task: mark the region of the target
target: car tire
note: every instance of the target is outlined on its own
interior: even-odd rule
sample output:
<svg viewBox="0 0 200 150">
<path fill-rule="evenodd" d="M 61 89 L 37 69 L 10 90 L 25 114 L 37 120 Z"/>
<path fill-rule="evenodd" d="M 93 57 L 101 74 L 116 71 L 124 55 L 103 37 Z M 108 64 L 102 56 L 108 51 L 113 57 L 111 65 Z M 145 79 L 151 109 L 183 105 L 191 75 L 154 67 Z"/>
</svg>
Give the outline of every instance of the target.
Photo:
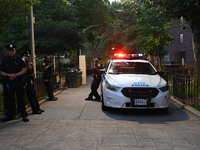
<svg viewBox="0 0 200 150">
<path fill-rule="evenodd" d="M 162 112 L 168 112 L 169 107 L 161 109 Z"/>
</svg>

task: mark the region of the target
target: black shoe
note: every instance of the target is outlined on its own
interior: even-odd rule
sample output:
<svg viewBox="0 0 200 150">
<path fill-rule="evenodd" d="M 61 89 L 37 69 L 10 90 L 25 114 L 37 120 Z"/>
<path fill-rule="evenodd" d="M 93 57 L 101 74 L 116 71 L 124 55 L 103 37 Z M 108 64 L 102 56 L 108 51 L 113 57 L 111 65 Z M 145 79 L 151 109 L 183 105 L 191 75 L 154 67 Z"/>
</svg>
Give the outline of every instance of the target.
<svg viewBox="0 0 200 150">
<path fill-rule="evenodd" d="M 22 117 L 23 122 L 28 122 L 29 120 L 27 116 L 26 117 Z"/>
<path fill-rule="evenodd" d="M 86 100 L 94 100 L 90 97 L 86 98 L 84 99 Z"/>
<path fill-rule="evenodd" d="M 59 98 L 55 97 L 53 98 L 49 98 L 48 101 L 55 101 Z"/>
<path fill-rule="evenodd" d="M 95 100 L 101 100 L 101 98 L 94 98 L 96 99 L 92 99 Z"/>
<path fill-rule="evenodd" d="M 45 110 L 39 109 L 39 110 L 42 114 Z"/>
<path fill-rule="evenodd" d="M 32 114 L 41 114 L 43 113 L 39 110 L 37 111 L 33 111 Z"/>
<path fill-rule="evenodd" d="M 1 122 L 5 122 L 10 121 L 15 119 L 12 117 L 4 117 L 6 118 L 2 118 L 1 121 Z"/>
</svg>

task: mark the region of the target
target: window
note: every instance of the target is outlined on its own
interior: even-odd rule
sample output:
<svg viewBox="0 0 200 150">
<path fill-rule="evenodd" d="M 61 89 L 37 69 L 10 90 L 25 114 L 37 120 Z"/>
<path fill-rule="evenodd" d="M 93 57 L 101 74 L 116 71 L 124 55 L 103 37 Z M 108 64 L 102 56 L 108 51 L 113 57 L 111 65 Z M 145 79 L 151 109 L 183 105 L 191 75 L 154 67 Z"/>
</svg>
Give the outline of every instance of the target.
<svg viewBox="0 0 200 150">
<path fill-rule="evenodd" d="M 155 74 L 155 71 L 149 63 L 135 62 L 113 62 L 110 67 L 109 70 L 109 74 Z"/>
<path fill-rule="evenodd" d="M 183 44 L 183 34 L 180 34 L 180 44 Z"/>
<path fill-rule="evenodd" d="M 165 63 L 169 62 L 169 54 L 168 54 L 164 56 L 163 60 Z"/>
</svg>

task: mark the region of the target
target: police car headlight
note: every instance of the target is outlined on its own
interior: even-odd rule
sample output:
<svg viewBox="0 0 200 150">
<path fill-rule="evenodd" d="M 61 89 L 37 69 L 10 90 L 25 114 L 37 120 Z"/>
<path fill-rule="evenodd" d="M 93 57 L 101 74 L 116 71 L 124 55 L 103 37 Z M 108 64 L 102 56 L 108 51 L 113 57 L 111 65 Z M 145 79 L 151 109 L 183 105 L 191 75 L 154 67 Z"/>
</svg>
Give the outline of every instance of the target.
<svg viewBox="0 0 200 150">
<path fill-rule="evenodd" d="M 159 88 L 162 92 L 168 91 L 169 89 L 169 85 L 166 85 L 166 86 Z"/>
<path fill-rule="evenodd" d="M 121 88 L 113 85 L 107 84 L 106 83 L 105 87 L 110 90 L 113 91 L 117 91 Z"/>
</svg>

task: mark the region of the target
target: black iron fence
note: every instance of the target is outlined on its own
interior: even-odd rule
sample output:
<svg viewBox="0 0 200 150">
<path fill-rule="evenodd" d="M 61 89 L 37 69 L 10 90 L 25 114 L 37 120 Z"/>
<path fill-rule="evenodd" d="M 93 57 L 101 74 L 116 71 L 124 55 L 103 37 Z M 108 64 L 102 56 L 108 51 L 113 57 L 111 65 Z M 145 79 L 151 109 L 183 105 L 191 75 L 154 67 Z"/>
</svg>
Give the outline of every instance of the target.
<svg viewBox="0 0 200 150">
<path fill-rule="evenodd" d="M 77 83 L 73 83 L 74 85 L 77 84 L 76 87 L 80 86 L 82 80 L 78 79 L 78 77 L 81 78 L 83 77 L 78 75 L 77 79 L 72 78 L 74 79 L 73 80 L 68 77 L 68 72 L 64 71 L 66 72 L 54 73 L 52 79 L 52 84 L 54 91 L 55 92 L 59 90 L 66 89 L 72 81 Z M 37 74 L 34 82 L 35 84 L 36 96 L 38 99 L 40 101 L 46 98 L 47 95 L 45 85 L 44 87 L 43 72 L 37 72 Z M 0 114 L 5 114 L 3 113 L 7 111 L 4 108 L 4 99 L 3 92 L 2 90 L 0 97 Z M 27 97 L 25 95 L 25 100 L 27 108 L 28 107 L 30 107 Z M 3 78 L 2 81 L 0 82 L 3 82 Z M 78 80 L 79 82 L 75 81 Z M 71 77 L 73 77 L 72 75 Z M 69 81 L 70 79 L 70 83 Z M 17 111 L 17 108 L 16 109 Z"/>
<path fill-rule="evenodd" d="M 190 75 L 186 74 L 179 74 L 175 73 L 175 74 L 170 73 L 166 73 L 165 78 L 170 86 L 171 96 L 172 94 L 175 98 L 184 103 L 199 105 L 200 107 L 200 81 L 196 81 L 194 77 Z"/>
<path fill-rule="evenodd" d="M 59 73 L 54 73 L 52 79 L 52 84 L 54 91 L 58 90 L 62 88 L 64 88 L 68 86 L 67 83 L 66 76 L 66 72 L 61 72 L 58 74 Z M 41 99 L 46 96 L 46 90 L 44 85 L 43 74 L 42 72 L 37 72 L 37 78 L 35 78 L 35 85 L 36 95 L 38 99 Z"/>
</svg>

